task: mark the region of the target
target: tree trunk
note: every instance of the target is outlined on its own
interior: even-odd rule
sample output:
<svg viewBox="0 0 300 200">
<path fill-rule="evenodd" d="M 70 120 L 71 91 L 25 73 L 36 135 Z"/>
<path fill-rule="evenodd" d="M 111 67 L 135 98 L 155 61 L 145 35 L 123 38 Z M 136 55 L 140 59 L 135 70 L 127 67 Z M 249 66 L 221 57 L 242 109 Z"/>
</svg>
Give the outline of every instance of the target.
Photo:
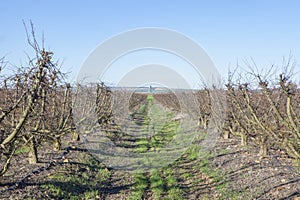
<svg viewBox="0 0 300 200">
<path fill-rule="evenodd" d="M 229 131 L 224 131 L 223 138 L 227 140 L 228 139 L 230 138 L 230 134 Z"/>
<path fill-rule="evenodd" d="M 60 138 L 55 138 L 55 140 L 53 142 L 53 150 L 55 151 L 59 151 L 61 149 L 61 145 Z"/>
<path fill-rule="evenodd" d="M 73 141 L 79 141 L 80 139 L 79 133 L 76 131 L 74 131 L 73 134 Z"/>
<path fill-rule="evenodd" d="M 240 135 L 241 137 L 241 144 L 242 146 L 246 146 L 248 143 L 248 138 L 247 134 L 243 133 L 245 132 L 243 130 Z"/>
<path fill-rule="evenodd" d="M 29 151 L 28 156 L 29 164 L 36 164 L 38 162 L 37 149 L 35 144 L 34 137 L 32 137 L 29 142 Z"/>
<path fill-rule="evenodd" d="M 267 140 L 264 136 L 262 139 L 261 137 L 260 143 L 260 147 L 259 156 L 264 157 L 266 157 L 268 153 L 267 146 Z"/>
</svg>

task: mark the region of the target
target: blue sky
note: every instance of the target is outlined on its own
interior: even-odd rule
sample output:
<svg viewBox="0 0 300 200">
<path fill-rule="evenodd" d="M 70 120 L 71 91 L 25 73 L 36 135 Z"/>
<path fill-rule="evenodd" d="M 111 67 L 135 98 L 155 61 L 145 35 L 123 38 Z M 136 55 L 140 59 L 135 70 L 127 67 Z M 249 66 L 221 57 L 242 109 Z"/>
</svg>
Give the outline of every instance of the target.
<svg viewBox="0 0 300 200">
<path fill-rule="evenodd" d="M 47 1 L 32 0 L 24 1 L 7 0 L 1 1 L 0 24 L 0 57 L 4 56 L 13 64 L 17 65 L 21 63 L 26 64 L 25 51 L 31 55 L 32 51 L 27 44 L 22 20 L 28 21 L 32 20 L 35 26 L 38 39 L 40 39 L 43 31 L 45 35 L 45 47 L 55 52 L 55 58 L 63 62 L 62 69 L 66 72 L 70 72 L 69 80 L 74 80 L 82 64 L 92 50 L 96 48 L 99 44 L 114 35 L 129 30 L 142 27 L 160 27 L 175 30 L 191 38 L 204 48 L 215 64 L 220 73 L 225 76 L 229 67 L 234 68 L 237 62 L 243 66 L 244 61 L 253 58 L 257 65 L 262 68 L 267 68 L 273 64 L 281 65 L 283 56 L 289 57 L 290 52 L 296 61 L 300 63 L 300 1 L 286 0 L 247 0 L 175 1 L 161 1 L 157 0 L 149 1 L 135 1 L 131 0 L 123 1 L 112 0 L 108 1 L 59 1 L 55 0 Z M 298 65 L 296 69 L 300 70 Z"/>
</svg>

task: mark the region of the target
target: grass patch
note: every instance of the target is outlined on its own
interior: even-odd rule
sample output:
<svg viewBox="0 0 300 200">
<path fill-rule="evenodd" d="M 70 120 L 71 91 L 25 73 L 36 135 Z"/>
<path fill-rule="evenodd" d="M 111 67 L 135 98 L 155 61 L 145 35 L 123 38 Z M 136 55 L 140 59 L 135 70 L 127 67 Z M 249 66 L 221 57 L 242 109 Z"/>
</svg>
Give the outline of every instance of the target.
<svg viewBox="0 0 300 200">
<path fill-rule="evenodd" d="M 200 154 L 201 146 L 195 145 L 193 145 L 189 147 L 186 152 L 187 156 L 188 159 L 190 160 L 194 160 L 199 158 L 200 156 Z"/>
<path fill-rule="evenodd" d="M 169 167 L 164 174 L 166 175 L 166 179 L 167 185 L 166 183 L 167 187 L 168 193 L 166 197 L 167 200 L 182 200 L 183 198 L 183 190 L 178 187 L 178 183 L 177 179 L 173 174 L 172 170 Z"/>
<path fill-rule="evenodd" d="M 56 173 L 49 176 L 50 180 L 42 185 L 41 187 L 48 190 L 50 192 L 49 197 L 56 199 L 94 199 L 99 198 L 98 189 L 104 186 L 105 182 L 109 181 L 110 175 L 111 177 L 111 172 L 91 156 L 89 155 L 81 155 L 80 160 L 83 163 L 79 164 L 70 165 L 66 168 L 65 166 L 58 169 Z"/>
<path fill-rule="evenodd" d="M 156 105 L 142 105 L 137 113 L 132 115 L 139 116 L 141 121 L 137 123 L 141 126 L 140 132 L 142 137 L 139 138 L 135 143 L 135 148 L 133 151 L 137 153 L 145 153 L 149 151 L 156 151 L 162 148 L 166 145 L 173 140 L 177 132 L 180 122 L 171 120 L 173 113 L 171 112 L 165 112 L 160 106 Z"/>
<path fill-rule="evenodd" d="M 233 191 L 229 188 L 229 184 L 223 176 L 222 172 L 211 165 L 211 164 L 210 160 L 212 156 L 211 153 L 201 151 L 201 147 L 196 145 L 191 145 L 186 152 L 186 157 L 190 160 L 194 160 L 198 159 L 197 164 L 193 166 L 193 169 L 198 170 L 200 170 L 211 182 L 207 184 L 212 184 L 216 185 L 215 187 L 216 191 L 220 194 L 219 199 L 237 199 L 241 196 L 242 192 Z M 189 179 L 193 177 L 193 174 L 189 172 L 184 172 L 181 176 L 184 180 Z M 212 199 L 212 197 L 208 194 L 206 194 L 200 197 L 203 199 Z M 198 183 L 203 182 L 203 180 L 194 180 L 193 183 Z"/>
<path fill-rule="evenodd" d="M 151 190 L 155 198 L 156 199 L 160 199 L 160 198 L 164 191 L 164 180 L 160 175 L 159 171 L 157 170 L 155 170 L 150 173 L 150 184 Z"/>
<path fill-rule="evenodd" d="M 145 191 L 148 186 L 148 180 L 146 176 L 144 174 L 140 173 L 136 173 L 135 175 L 134 173 L 134 183 L 132 187 L 131 188 L 132 193 L 131 194 L 127 199 L 128 200 L 138 200 L 142 199 Z"/>
<path fill-rule="evenodd" d="M 24 154 L 29 152 L 29 148 L 27 146 L 23 146 L 21 147 L 17 149 L 16 148 L 15 155 L 17 155 Z"/>
<path fill-rule="evenodd" d="M 236 200 L 241 199 L 240 196 L 245 192 L 241 191 L 234 191 L 229 189 L 228 187 L 228 183 L 225 182 L 220 184 L 216 187 L 217 190 L 220 194 L 219 199 L 222 200 L 228 200 L 226 199 Z M 248 198 L 251 199 L 253 198 Z"/>
<path fill-rule="evenodd" d="M 149 105 L 153 105 L 154 101 L 154 96 L 151 94 L 150 93 L 147 97 L 147 98 Z"/>
<path fill-rule="evenodd" d="M 92 191 L 88 191 L 84 193 L 84 199 L 90 200 L 95 199 L 99 199 L 99 194 L 98 190 L 90 190 Z"/>
<path fill-rule="evenodd" d="M 224 154 L 225 155 L 229 153 L 231 151 L 228 149 L 222 149 L 220 152 L 220 154 Z"/>
<path fill-rule="evenodd" d="M 183 192 L 180 188 L 175 187 L 171 188 L 168 192 L 168 194 L 166 198 L 168 200 L 183 200 Z"/>
<path fill-rule="evenodd" d="M 182 178 L 185 179 L 190 179 L 192 176 L 193 175 L 189 172 L 184 172 L 186 173 L 182 174 Z"/>
</svg>

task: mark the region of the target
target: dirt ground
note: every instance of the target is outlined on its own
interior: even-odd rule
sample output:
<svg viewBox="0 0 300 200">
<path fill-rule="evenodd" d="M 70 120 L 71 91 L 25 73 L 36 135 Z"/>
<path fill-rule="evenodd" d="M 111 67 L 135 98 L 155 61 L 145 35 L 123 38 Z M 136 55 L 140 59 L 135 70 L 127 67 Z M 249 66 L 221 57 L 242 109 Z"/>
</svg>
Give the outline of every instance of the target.
<svg viewBox="0 0 300 200">
<path fill-rule="evenodd" d="M 271 151 L 269 156 L 265 158 L 261 158 L 257 156 L 258 150 L 250 145 L 246 147 L 240 147 L 238 139 L 230 139 L 228 140 L 220 139 L 208 158 L 189 158 L 187 153 L 169 166 L 177 181 L 177 188 L 181 190 L 182 199 L 291 199 L 296 200 L 300 199 L 300 171 L 294 167 L 295 163 L 283 152 L 279 151 Z M 1 178 L 0 185 L 0 199 L 129 199 L 135 181 L 133 174 L 128 173 L 107 168 L 104 164 L 94 159 L 85 149 L 84 144 L 77 142 L 66 142 L 64 145 L 69 147 L 59 152 L 53 153 L 50 148 L 39 149 L 40 155 L 40 162 L 35 165 L 28 165 L 25 154 L 18 155 L 12 162 L 8 172 Z M 149 187 L 144 190 L 143 199 L 157 199 Z M 159 199 L 167 199 L 163 193 Z"/>
</svg>

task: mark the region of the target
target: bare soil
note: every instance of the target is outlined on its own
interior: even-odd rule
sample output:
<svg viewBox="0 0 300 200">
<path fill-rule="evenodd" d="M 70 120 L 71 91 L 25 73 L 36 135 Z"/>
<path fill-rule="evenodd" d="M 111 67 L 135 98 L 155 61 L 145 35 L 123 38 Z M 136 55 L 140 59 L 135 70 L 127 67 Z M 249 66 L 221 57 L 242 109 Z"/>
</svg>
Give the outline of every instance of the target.
<svg viewBox="0 0 300 200">
<path fill-rule="evenodd" d="M 300 198 L 300 170 L 295 168 L 295 164 L 283 151 L 271 151 L 269 156 L 264 158 L 258 157 L 258 150 L 250 145 L 246 147 L 240 147 L 238 139 L 233 139 L 225 140 L 220 138 L 211 155 L 205 163 L 202 158 L 196 159 L 189 159 L 188 155 L 184 155 L 170 166 L 177 180 L 177 185 L 183 192 L 183 199 L 291 199 L 295 200 Z M 82 143 L 79 142 L 75 143 L 70 141 L 65 143 L 66 149 L 53 153 L 50 147 L 39 149 L 40 155 L 40 163 L 33 165 L 28 165 L 26 158 L 26 154 L 21 154 L 13 159 L 8 172 L 1 178 L 0 185 L 0 199 L 66 199 L 66 196 L 81 199 L 127 199 L 132 193 L 131 188 L 134 183 L 134 179 L 132 174 L 107 168 L 104 164 L 94 159 L 89 154 Z M 151 188 L 147 188 L 144 193 L 143 199 L 155 199 L 150 189 Z M 49 185 L 59 186 L 60 191 L 57 193 L 49 188 Z M 76 177 L 85 181 L 76 183 L 67 177 Z M 82 194 L 91 191 L 96 191 L 96 195 L 84 196 Z M 99 171 L 107 172 L 107 178 L 99 177 Z M 63 177 L 59 182 L 57 177 Z"/>
</svg>

